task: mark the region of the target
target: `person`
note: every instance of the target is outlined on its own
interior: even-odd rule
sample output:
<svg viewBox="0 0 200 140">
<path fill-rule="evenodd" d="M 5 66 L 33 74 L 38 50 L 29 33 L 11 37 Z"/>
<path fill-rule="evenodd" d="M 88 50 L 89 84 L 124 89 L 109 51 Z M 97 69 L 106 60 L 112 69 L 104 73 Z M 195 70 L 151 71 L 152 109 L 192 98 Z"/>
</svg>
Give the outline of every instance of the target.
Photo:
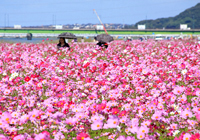
<svg viewBox="0 0 200 140">
<path fill-rule="evenodd" d="M 104 42 L 98 41 L 99 42 L 95 45 L 97 45 L 101 47 L 105 47 L 107 49 L 108 48 L 108 44 Z M 94 36 L 94 40 L 97 40 L 96 36 L 95 38 Z"/>
<path fill-rule="evenodd" d="M 128 37 L 127 39 L 128 43 L 130 41 L 132 41 L 131 37 Z"/>
<path fill-rule="evenodd" d="M 141 37 L 138 38 L 140 39 L 138 40 L 143 41 L 143 38 Z"/>
<path fill-rule="evenodd" d="M 124 42 L 126 42 L 127 41 L 127 37 L 123 37 Z"/>
<path fill-rule="evenodd" d="M 84 37 L 82 37 L 81 42 L 84 43 Z"/>
<path fill-rule="evenodd" d="M 108 44 L 107 43 L 99 42 L 95 45 L 97 45 L 103 47 L 105 47 L 107 49 L 108 48 Z"/>
<path fill-rule="evenodd" d="M 60 49 L 61 47 L 66 48 L 67 46 L 70 51 L 70 47 L 68 43 L 66 43 L 65 38 L 62 38 L 62 36 L 59 40 L 59 44 L 57 44 L 57 49 Z"/>
</svg>

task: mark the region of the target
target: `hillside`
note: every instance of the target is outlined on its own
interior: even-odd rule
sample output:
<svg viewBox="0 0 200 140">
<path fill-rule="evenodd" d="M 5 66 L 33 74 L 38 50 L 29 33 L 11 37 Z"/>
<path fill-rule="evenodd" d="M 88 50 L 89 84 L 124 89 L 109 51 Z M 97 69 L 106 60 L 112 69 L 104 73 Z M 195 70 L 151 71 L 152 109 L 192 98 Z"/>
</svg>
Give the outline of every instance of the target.
<svg viewBox="0 0 200 140">
<path fill-rule="evenodd" d="M 178 15 L 174 17 L 164 18 L 159 18 L 155 20 L 143 20 L 138 22 L 134 25 L 130 26 L 125 26 L 126 29 L 129 28 L 137 29 L 137 25 L 140 24 L 146 24 L 146 29 L 164 29 L 162 28 L 169 29 L 178 29 L 180 28 L 180 24 L 186 24 L 192 29 L 200 29 L 200 3 L 197 4 L 197 5 L 188 9 L 187 9 Z"/>
</svg>

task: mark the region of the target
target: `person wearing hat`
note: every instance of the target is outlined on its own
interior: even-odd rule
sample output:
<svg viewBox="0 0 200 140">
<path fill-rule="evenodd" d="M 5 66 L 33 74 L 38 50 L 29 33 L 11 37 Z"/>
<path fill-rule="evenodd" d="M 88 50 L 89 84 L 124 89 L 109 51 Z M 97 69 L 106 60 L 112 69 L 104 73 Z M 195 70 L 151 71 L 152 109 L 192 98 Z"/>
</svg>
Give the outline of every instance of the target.
<svg viewBox="0 0 200 140">
<path fill-rule="evenodd" d="M 65 38 L 61 37 L 60 36 L 59 43 L 57 45 L 57 49 L 69 47 L 68 48 L 70 51 L 70 47 L 68 43 L 66 43 Z"/>
</svg>

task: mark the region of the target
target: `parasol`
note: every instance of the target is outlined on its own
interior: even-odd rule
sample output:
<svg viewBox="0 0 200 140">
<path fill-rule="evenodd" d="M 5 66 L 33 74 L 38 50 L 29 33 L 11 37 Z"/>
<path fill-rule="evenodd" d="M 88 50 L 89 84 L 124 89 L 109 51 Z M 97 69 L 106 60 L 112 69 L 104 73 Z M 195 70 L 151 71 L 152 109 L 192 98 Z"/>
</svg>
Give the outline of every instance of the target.
<svg viewBox="0 0 200 140">
<path fill-rule="evenodd" d="M 101 34 L 97 35 L 97 37 L 95 39 L 100 42 L 105 43 L 110 42 L 114 40 L 113 37 L 107 34 Z"/>
<path fill-rule="evenodd" d="M 62 32 L 59 36 L 58 34 L 58 38 L 61 38 L 62 37 L 66 39 L 76 39 L 77 38 L 74 34 L 67 32 L 63 33 Z"/>
</svg>

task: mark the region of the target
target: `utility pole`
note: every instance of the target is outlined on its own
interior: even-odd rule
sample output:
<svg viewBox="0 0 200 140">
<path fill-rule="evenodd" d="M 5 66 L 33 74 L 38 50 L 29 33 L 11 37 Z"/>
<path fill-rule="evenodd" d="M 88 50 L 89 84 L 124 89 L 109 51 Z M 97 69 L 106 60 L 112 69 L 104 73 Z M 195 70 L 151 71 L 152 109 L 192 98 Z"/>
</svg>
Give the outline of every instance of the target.
<svg viewBox="0 0 200 140">
<path fill-rule="evenodd" d="M 55 27 L 56 25 L 56 14 L 55 16 Z"/>
<path fill-rule="evenodd" d="M 56 24 L 56 15 L 53 15 L 53 26 L 57 25 Z"/>
<path fill-rule="evenodd" d="M 193 30 L 194 28 L 194 14 L 193 16 Z"/>
<path fill-rule="evenodd" d="M 54 24 L 54 14 L 52 17 L 52 28 Z"/>
<path fill-rule="evenodd" d="M 8 15 L 8 28 L 9 26 L 9 13 Z"/>
<path fill-rule="evenodd" d="M 146 30 L 147 28 L 147 16 L 146 14 L 145 26 L 146 24 Z"/>
<path fill-rule="evenodd" d="M 4 22 L 5 25 L 4 26 L 6 29 L 6 18 L 7 14 L 5 14 L 4 19 L 5 17 Z"/>
</svg>

